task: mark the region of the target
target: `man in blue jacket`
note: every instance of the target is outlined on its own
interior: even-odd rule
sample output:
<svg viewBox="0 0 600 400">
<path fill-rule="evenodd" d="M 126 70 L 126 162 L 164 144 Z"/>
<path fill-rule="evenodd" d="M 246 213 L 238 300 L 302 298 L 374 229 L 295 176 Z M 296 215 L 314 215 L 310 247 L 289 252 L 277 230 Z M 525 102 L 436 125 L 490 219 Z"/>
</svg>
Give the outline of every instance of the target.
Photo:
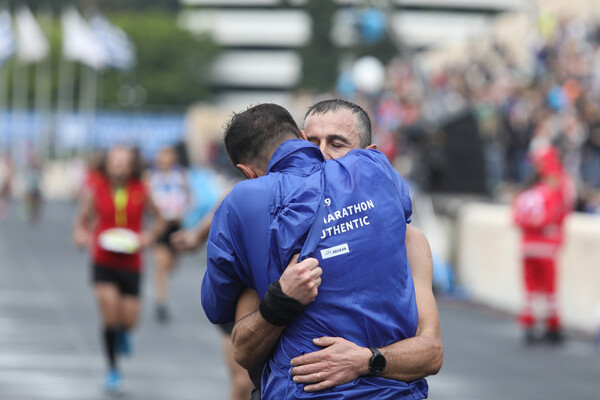
<svg viewBox="0 0 600 400">
<path fill-rule="evenodd" d="M 233 162 L 250 178 L 262 177 L 238 184 L 217 211 L 208 244 L 209 264 L 203 284 L 202 299 L 205 310 L 212 322 L 225 322 L 232 319 L 236 300 L 243 286 L 255 289 L 261 299 L 261 315 L 276 325 L 287 325 L 269 363 L 271 372 L 264 377 L 263 398 L 301 398 L 307 395 L 302 386 L 293 382 L 288 371 L 292 357 L 317 350 L 311 339 L 320 335 L 341 336 L 361 346 L 372 347 L 374 363 L 369 372 L 374 376 L 383 369 L 376 348 L 416 335 L 417 316 L 413 285 L 406 259 L 404 235 L 411 207 L 406 186 L 381 153 L 374 151 L 353 151 L 340 160 L 325 162 L 317 147 L 291 138 L 299 138 L 299 132 L 288 113 L 276 105 L 260 105 L 235 116 L 226 131 L 226 145 Z M 300 314 L 297 307 L 282 296 L 281 289 L 269 284 L 277 280 L 294 253 L 301 251 L 317 257 L 323 268 L 323 283 L 316 301 Z M 370 376 L 315 394 L 329 399 L 332 391 L 343 393 L 343 398 L 395 398 L 418 399 L 428 396 L 424 379 L 406 383 Z M 295 313 L 299 316 L 291 321 L 288 316 Z"/>
<path fill-rule="evenodd" d="M 378 349 L 386 360 L 386 366 L 380 376 L 398 381 L 411 381 L 436 374 L 440 370 L 443 359 L 443 349 L 438 312 L 432 289 L 432 259 L 428 241 L 421 231 L 410 224 L 406 226 L 406 248 L 414 284 L 419 320 L 416 335 Z M 377 148 L 371 141 L 371 124 L 367 113 L 359 105 L 340 99 L 327 99 L 312 105 L 306 112 L 302 137 L 319 146 L 326 159 L 334 159 L 342 157 L 352 150 Z M 342 337 L 315 337 L 313 342 L 324 349 L 292 359 L 294 381 L 305 384 L 304 391 L 317 391 L 350 382 L 359 377 L 368 374 L 373 355 L 369 348 L 362 347 Z M 232 336 L 235 360 L 250 371 L 256 387 L 260 388 L 260 366 L 269 356 L 284 328 L 268 323 L 259 312 L 259 298 L 254 290 L 246 288 L 237 301 L 236 321 Z M 283 292 L 305 304 L 311 303 L 317 295 L 320 278 L 314 271 L 319 271 L 317 259 L 308 258 L 298 264 L 294 258 L 280 278 Z M 260 400 L 260 392 L 255 389 L 251 400 Z"/>
</svg>

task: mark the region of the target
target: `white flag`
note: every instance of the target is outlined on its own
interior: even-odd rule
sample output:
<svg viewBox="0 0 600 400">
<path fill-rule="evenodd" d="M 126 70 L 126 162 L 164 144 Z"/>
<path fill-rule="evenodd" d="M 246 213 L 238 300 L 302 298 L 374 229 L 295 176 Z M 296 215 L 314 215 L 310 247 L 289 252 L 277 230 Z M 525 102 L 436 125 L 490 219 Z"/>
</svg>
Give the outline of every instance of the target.
<svg viewBox="0 0 600 400">
<path fill-rule="evenodd" d="M 136 55 L 135 46 L 122 29 L 112 24 L 103 16 L 97 15 L 90 21 L 90 25 L 99 40 L 104 46 L 108 55 L 108 64 L 112 67 L 119 69 L 130 69 L 136 64 Z"/>
<path fill-rule="evenodd" d="M 109 58 L 105 46 L 99 41 L 97 36 L 88 24 L 72 5 L 64 11 L 62 16 L 63 54 L 66 59 L 80 62 L 93 68 L 98 70 L 109 64 Z"/>
<path fill-rule="evenodd" d="M 49 44 L 41 28 L 32 13 L 26 6 L 21 6 L 15 15 L 15 19 L 17 43 L 17 56 L 23 63 L 32 63 L 41 61 L 47 57 L 49 53 Z"/>
<path fill-rule="evenodd" d="M 15 51 L 15 42 L 12 25 L 12 20 L 9 12 L 5 9 L 0 9 L 0 67 L 9 59 L 11 58 Z"/>
</svg>

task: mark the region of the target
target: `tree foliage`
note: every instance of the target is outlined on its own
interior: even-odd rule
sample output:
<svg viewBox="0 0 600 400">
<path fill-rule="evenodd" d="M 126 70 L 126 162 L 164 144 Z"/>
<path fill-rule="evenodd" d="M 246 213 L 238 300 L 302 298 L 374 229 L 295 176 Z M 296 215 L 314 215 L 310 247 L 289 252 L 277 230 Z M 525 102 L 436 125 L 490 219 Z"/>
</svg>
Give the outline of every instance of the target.
<svg viewBox="0 0 600 400">
<path fill-rule="evenodd" d="M 180 5 L 180 0 L 28 0 L 24 2 L 21 0 L 9 0 L 5 3 L 13 9 L 22 4 L 27 4 L 32 10 L 51 9 L 55 12 L 59 12 L 67 6 L 74 5 L 83 12 L 91 12 L 98 11 L 108 13 L 119 11 L 145 11 L 152 10 L 175 11 L 179 9 Z"/>
<path fill-rule="evenodd" d="M 147 103 L 153 104 L 177 106 L 185 106 L 195 101 L 205 99 L 208 95 L 207 87 L 209 66 L 217 51 L 216 47 L 208 36 L 195 37 L 177 26 L 174 15 L 155 12 L 149 13 L 121 13 L 110 19 L 125 31 L 137 46 L 137 64 L 133 71 L 126 73 L 115 71 L 109 71 L 105 74 L 104 85 L 104 98 L 108 103 L 116 102 L 119 89 L 123 84 L 140 85 L 147 93 Z"/>
<path fill-rule="evenodd" d="M 147 109 L 182 110 L 191 103 L 208 98 L 208 68 L 217 51 L 216 47 L 210 38 L 206 36 L 196 37 L 179 27 L 176 20 L 176 13 L 168 12 L 149 11 L 147 12 L 121 12 L 107 15 L 112 23 L 122 28 L 134 43 L 137 51 L 137 63 L 131 71 L 119 71 L 107 69 L 100 72 L 98 95 L 99 104 L 106 108 L 129 108 L 122 100 L 123 88 L 135 88 L 144 93 L 142 101 L 134 106 Z M 52 102 L 57 100 L 59 88 L 59 71 L 65 67 L 65 62 L 62 56 L 62 32 L 60 18 L 55 14 L 53 25 L 47 24 L 44 12 L 37 12 L 39 21 L 49 38 L 51 53 L 49 61 L 44 61 L 51 72 L 50 79 Z M 72 91 L 76 105 L 78 101 L 81 72 L 81 66 L 72 64 L 67 66 L 74 74 Z M 34 66 L 29 66 L 28 101 L 29 107 L 33 104 L 35 80 Z M 13 68 L 25 68 L 14 58 L 7 65 L 5 73 L 8 77 L 14 76 Z"/>
</svg>

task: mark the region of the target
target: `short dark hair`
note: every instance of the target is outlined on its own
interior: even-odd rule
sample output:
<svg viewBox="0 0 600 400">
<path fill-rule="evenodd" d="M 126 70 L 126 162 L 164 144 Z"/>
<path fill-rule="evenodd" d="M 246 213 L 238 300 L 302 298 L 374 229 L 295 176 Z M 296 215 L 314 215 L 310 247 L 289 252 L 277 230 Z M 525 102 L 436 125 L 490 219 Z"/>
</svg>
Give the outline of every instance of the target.
<svg viewBox="0 0 600 400">
<path fill-rule="evenodd" d="M 355 129 L 359 135 L 359 144 L 361 148 L 365 148 L 370 145 L 372 140 L 371 121 L 367 113 L 363 108 L 356 104 L 342 99 L 329 99 L 318 102 L 309 107 L 305 115 L 304 122 L 305 123 L 309 116 L 317 114 L 324 114 L 329 112 L 333 112 L 344 109 L 351 111 L 356 117 L 357 121 L 355 127 Z"/>
<path fill-rule="evenodd" d="M 240 113 L 235 113 L 226 125 L 224 136 L 224 141 L 227 152 L 233 164 L 243 163 L 248 164 L 252 163 L 266 169 L 272 154 L 279 145 L 288 139 L 301 138 L 300 130 L 290 113 L 284 108 L 276 104 L 266 103 L 251 107 Z"/>
</svg>

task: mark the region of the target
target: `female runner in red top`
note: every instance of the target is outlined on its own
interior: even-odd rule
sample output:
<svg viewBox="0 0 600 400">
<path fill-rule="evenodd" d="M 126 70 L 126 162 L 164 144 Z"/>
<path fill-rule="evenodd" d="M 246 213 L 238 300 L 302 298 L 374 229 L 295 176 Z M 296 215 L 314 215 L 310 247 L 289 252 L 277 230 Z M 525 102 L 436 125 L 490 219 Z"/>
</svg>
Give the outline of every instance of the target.
<svg viewBox="0 0 600 400">
<path fill-rule="evenodd" d="M 121 376 L 117 368 L 116 353 L 128 354 L 132 350 L 128 332 L 135 327 L 138 318 L 140 285 L 142 265 L 142 250 L 155 241 L 166 227 L 140 178 L 141 163 L 138 153 L 128 147 L 114 147 L 107 153 L 101 172 L 89 190 L 85 191 L 76 220 L 74 232 L 74 242 L 79 247 L 90 247 L 92 255 L 92 272 L 95 296 L 101 312 L 105 350 L 109 366 L 105 384 L 107 391 L 121 391 Z M 143 222 L 145 210 L 154 215 L 154 224 L 150 231 L 143 231 Z"/>
</svg>

